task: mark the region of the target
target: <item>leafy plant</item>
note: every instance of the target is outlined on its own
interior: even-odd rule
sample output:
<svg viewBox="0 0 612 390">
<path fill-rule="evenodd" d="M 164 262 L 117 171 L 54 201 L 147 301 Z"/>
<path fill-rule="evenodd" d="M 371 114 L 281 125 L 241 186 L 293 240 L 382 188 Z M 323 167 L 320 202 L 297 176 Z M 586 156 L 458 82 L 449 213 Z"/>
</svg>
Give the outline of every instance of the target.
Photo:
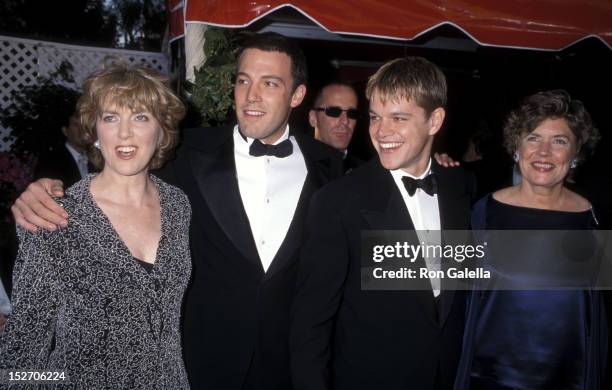
<svg viewBox="0 0 612 390">
<path fill-rule="evenodd" d="M 195 71 L 195 80 L 192 86 L 192 100 L 201 115 L 203 126 L 216 126 L 224 123 L 233 104 L 233 83 L 236 66 L 236 57 L 238 50 L 237 39 L 237 33 L 230 29 L 208 27 L 205 33 L 204 51 L 206 59 L 204 64 Z"/>
<path fill-rule="evenodd" d="M 134 49 L 159 51 L 167 18 L 165 0 L 107 0 L 105 3 L 109 12 L 117 22 L 117 32 L 119 40 L 119 46 Z"/>
<path fill-rule="evenodd" d="M 67 62 L 63 62 L 56 71 L 46 78 L 40 78 L 36 84 L 24 87 L 14 95 L 11 103 L 0 114 L 0 123 L 6 128 L 11 128 L 11 137 L 14 141 L 10 151 L 19 157 L 26 158 L 30 155 L 36 156 L 52 147 L 64 142 L 64 137 L 61 131 L 63 126 L 67 126 L 70 117 L 74 111 L 79 93 L 61 84 L 75 83 L 72 77 L 72 65 Z"/>
<path fill-rule="evenodd" d="M 8 245 L 6 241 L 12 228 L 9 208 L 19 193 L 24 190 L 27 185 L 31 180 L 37 157 L 44 151 L 65 141 L 61 128 L 68 125 L 69 118 L 73 113 L 79 93 L 60 84 L 74 83 L 72 76 L 72 66 L 67 62 L 63 62 L 53 74 L 46 78 L 40 78 L 35 85 L 27 86 L 23 88 L 13 96 L 13 100 L 0 114 L 0 123 L 6 128 L 11 128 L 10 136 L 14 141 L 10 152 L 0 152 L 0 248 Z"/>
</svg>

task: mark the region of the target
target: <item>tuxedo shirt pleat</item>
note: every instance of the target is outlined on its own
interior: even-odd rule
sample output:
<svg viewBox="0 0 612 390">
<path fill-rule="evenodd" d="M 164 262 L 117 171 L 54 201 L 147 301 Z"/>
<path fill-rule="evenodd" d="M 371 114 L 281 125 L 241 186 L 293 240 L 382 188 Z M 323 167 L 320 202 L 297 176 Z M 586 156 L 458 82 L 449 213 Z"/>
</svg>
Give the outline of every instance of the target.
<svg viewBox="0 0 612 390">
<path fill-rule="evenodd" d="M 294 137 L 289 135 L 289 126 L 284 133 L 275 143 L 275 145 L 288 139 L 293 143 L 293 151 L 291 155 L 283 158 L 272 156 L 263 156 L 257 157 L 250 155 L 249 149 L 254 139 L 250 138 L 244 139 L 236 126 L 234 130 L 234 151 L 238 184 L 240 193 L 260 259 L 264 270 L 267 271 L 286 236 L 294 216 L 306 177 L 308 173 L 304 158 Z"/>
<path fill-rule="evenodd" d="M 400 192 L 408 210 L 420 242 L 422 242 L 426 245 L 441 245 L 441 229 L 440 214 L 437 194 L 431 195 L 428 194 L 420 188 L 417 189 L 413 196 L 409 195 L 402 181 L 402 176 L 407 176 L 416 179 L 422 179 L 431 173 L 431 158 L 424 172 L 418 176 L 413 176 L 400 169 L 390 171 L 391 174 Z M 429 271 L 438 271 L 441 269 L 440 258 L 430 257 L 423 256 Z M 430 278 L 433 293 L 436 298 L 440 295 L 440 280 L 437 278 Z"/>
</svg>

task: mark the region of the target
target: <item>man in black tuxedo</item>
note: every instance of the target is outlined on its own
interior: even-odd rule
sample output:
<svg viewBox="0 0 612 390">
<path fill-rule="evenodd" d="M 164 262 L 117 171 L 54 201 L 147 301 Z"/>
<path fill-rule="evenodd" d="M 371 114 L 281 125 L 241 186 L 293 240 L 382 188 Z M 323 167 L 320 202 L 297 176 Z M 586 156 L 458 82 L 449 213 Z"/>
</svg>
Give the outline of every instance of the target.
<svg viewBox="0 0 612 390">
<path fill-rule="evenodd" d="M 288 348 L 289 314 L 294 292 L 295 277 L 305 215 L 311 195 L 328 181 L 341 175 L 341 156 L 330 147 L 288 128 L 287 123 L 291 109 L 299 105 L 304 97 L 306 77 L 305 60 L 300 50 L 278 35 L 264 34 L 246 42 L 239 57 L 234 94 L 238 124 L 235 128 L 197 129 L 187 131 L 175 161 L 167 167 L 166 173 L 174 173 L 174 180 L 189 196 L 193 209 L 192 235 L 193 281 L 186 297 L 184 316 L 184 342 L 185 360 L 192 386 L 199 389 L 291 389 Z M 275 145 L 276 150 L 266 150 Z"/>
<path fill-rule="evenodd" d="M 80 130 L 78 120 L 75 116 L 70 118 L 68 127 L 63 127 L 62 132 L 66 139 L 64 143 L 59 143 L 50 147 L 46 152 L 42 153 L 38 160 L 33 177 L 36 180 L 42 178 L 49 178 L 62 181 L 66 188 L 71 186 L 75 183 L 80 180 L 93 170 L 89 163 L 87 156 L 82 146 L 77 144 L 78 137 L 76 135 Z"/>
<path fill-rule="evenodd" d="M 234 127 L 187 129 L 175 159 L 160 172 L 160 177 L 186 191 L 192 206 L 191 245 L 193 264 L 192 281 L 184 303 L 183 334 L 184 358 L 192 388 L 229 390 L 236 389 L 291 390 L 288 337 L 290 309 L 294 294 L 296 273 L 304 221 L 311 195 L 327 182 L 342 175 L 341 155 L 332 148 L 288 127 L 290 111 L 300 104 L 306 92 L 306 62 L 300 49 L 278 34 L 264 33 L 252 37 L 244 43 L 239 55 L 234 93 L 238 124 Z M 27 199 L 22 199 L 19 208 L 13 208 L 17 221 L 25 220 L 31 210 L 21 210 Z M 37 183 L 53 192 L 56 182 Z M 61 220 L 50 220 L 59 225 Z"/>
<path fill-rule="evenodd" d="M 444 169 L 430 159 L 431 144 L 445 117 L 446 79 L 437 67 L 423 58 L 409 57 L 388 62 L 370 78 L 366 93 L 370 102 L 370 135 L 379 158 L 360 166 L 351 174 L 325 187 L 314 196 L 308 216 L 305 241 L 301 255 L 290 337 L 292 376 L 296 389 L 304 390 L 325 389 L 349 390 L 452 389 L 460 353 L 464 325 L 465 293 L 444 290 L 444 281 L 425 279 L 425 289 L 417 291 L 362 291 L 361 256 L 362 232 L 376 230 L 401 230 L 438 232 L 442 229 L 468 229 L 472 186 L 461 168 Z"/>
<path fill-rule="evenodd" d="M 309 123 L 314 129 L 314 135 L 316 139 L 329 145 L 340 151 L 344 155 L 343 162 L 345 172 L 348 173 L 362 163 L 363 161 L 348 153 L 348 147 L 353 136 L 359 114 L 358 107 L 358 98 L 355 90 L 352 85 L 338 81 L 334 81 L 324 85 L 316 95 L 313 106 L 309 112 Z"/>
<path fill-rule="evenodd" d="M 84 156 L 84 167 L 87 169 L 87 163 L 86 156 L 80 153 L 67 142 L 64 145 L 60 144 L 52 147 L 39 156 L 33 176 L 35 180 L 41 178 L 51 178 L 61 180 L 68 187 L 82 179 L 83 176 L 79 167 L 79 163 L 80 156 Z M 87 170 L 82 173 L 87 174 Z"/>
</svg>

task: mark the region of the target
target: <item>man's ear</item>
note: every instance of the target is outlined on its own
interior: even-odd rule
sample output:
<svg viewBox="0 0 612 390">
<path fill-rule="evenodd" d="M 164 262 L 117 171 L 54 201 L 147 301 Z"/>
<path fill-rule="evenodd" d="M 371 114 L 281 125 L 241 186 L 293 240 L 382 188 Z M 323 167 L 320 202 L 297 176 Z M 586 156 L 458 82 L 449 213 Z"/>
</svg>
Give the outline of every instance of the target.
<svg viewBox="0 0 612 390">
<path fill-rule="evenodd" d="M 317 114 L 315 110 L 311 109 L 309 112 L 309 122 L 310 126 L 314 128 L 314 138 L 318 140 L 321 140 L 320 135 L 320 130 L 318 126 L 318 123 L 316 114 Z"/>
<path fill-rule="evenodd" d="M 430 128 L 429 135 L 435 135 L 440 129 L 441 128 L 445 118 L 445 112 L 444 108 L 440 107 L 434 109 L 430 115 L 429 121 L 430 123 Z"/>
<path fill-rule="evenodd" d="M 316 129 L 317 127 L 317 122 L 316 113 L 315 111 L 311 109 L 309 112 L 309 116 L 308 117 L 310 126 Z"/>
<path fill-rule="evenodd" d="M 297 87 L 293 93 L 291 99 L 291 107 L 294 108 L 300 105 L 304 98 L 306 94 L 306 85 L 302 84 L 298 86 Z"/>
</svg>

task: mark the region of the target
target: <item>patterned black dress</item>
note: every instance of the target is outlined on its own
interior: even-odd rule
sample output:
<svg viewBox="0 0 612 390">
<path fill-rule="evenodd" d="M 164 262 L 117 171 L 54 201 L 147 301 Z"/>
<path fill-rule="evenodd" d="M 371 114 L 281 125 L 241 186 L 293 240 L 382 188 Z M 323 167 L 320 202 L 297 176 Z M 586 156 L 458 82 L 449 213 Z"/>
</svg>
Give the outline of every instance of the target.
<svg viewBox="0 0 612 390">
<path fill-rule="evenodd" d="M 68 189 L 62 203 L 69 215 L 69 227 L 54 232 L 40 231 L 34 234 L 19 230 L 20 245 L 14 273 L 13 312 L 0 339 L 0 368 L 63 370 L 69 381 L 68 389 L 184 389 L 189 387 L 182 357 L 180 330 L 181 305 L 191 272 L 189 242 L 190 204 L 182 191 L 151 176 L 159 192 L 161 213 L 161 236 L 154 266 L 150 273 L 134 259 L 102 211 L 94 202 L 90 192 L 90 183 L 93 176 L 89 176 Z"/>
</svg>

